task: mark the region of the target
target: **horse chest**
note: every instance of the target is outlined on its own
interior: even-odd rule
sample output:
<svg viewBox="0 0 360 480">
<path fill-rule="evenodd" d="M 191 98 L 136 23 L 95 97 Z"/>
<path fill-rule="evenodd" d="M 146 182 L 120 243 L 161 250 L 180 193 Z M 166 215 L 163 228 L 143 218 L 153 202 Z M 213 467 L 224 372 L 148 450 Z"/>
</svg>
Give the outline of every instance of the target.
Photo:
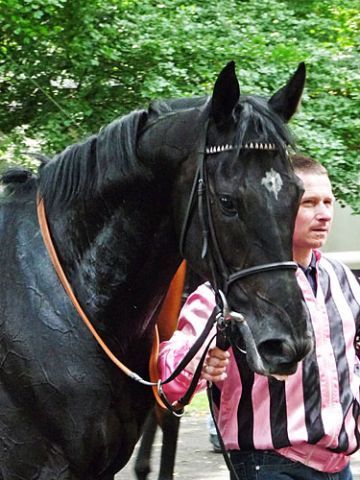
<svg viewBox="0 0 360 480">
<path fill-rule="evenodd" d="M 34 231 L 28 237 L 25 249 L 10 244 L 7 256 L 3 254 L 2 273 L 0 284 L 4 293 L 0 298 L 2 333 L 0 348 L 1 373 L 0 410 L 7 412 L 6 419 L 0 430 L 1 445 L 8 445 L 0 449 L 4 470 L 9 464 L 9 480 L 19 471 L 23 471 L 22 458 L 34 458 L 34 462 L 25 467 L 25 478 L 32 478 L 34 471 L 41 471 L 36 478 L 49 478 L 58 469 L 65 473 L 64 479 L 91 479 L 95 472 L 116 471 L 126 463 L 139 436 L 141 426 L 152 402 L 150 389 L 146 390 L 130 382 L 107 359 L 78 317 L 63 290 L 48 260 L 41 250 L 38 234 Z M 4 288 L 11 283 L 12 289 Z"/>
</svg>

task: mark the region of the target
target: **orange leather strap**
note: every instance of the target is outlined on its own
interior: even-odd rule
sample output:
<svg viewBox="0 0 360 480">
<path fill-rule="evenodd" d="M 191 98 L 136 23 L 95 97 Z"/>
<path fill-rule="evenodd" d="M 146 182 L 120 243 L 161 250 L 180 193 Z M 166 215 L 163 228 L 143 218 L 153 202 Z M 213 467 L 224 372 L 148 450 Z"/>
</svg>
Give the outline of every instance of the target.
<svg viewBox="0 0 360 480">
<path fill-rule="evenodd" d="M 177 328 L 179 315 L 181 307 L 183 291 L 184 291 L 186 271 L 186 261 L 182 261 L 171 282 L 162 305 L 157 319 L 157 323 L 159 331 L 160 342 L 165 340 L 169 340 Z"/>
<path fill-rule="evenodd" d="M 179 267 L 171 282 L 160 311 L 157 321 L 149 364 L 149 373 L 151 381 L 157 384 L 159 380 L 158 366 L 159 346 L 160 342 L 169 339 L 177 328 L 179 314 L 181 307 L 181 301 L 185 283 L 186 267 L 186 263 L 184 260 Z M 162 408 L 167 409 L 159 395 L 157 386 L 153 386 L 152 389 L 157 402 Z"/>
</svg>

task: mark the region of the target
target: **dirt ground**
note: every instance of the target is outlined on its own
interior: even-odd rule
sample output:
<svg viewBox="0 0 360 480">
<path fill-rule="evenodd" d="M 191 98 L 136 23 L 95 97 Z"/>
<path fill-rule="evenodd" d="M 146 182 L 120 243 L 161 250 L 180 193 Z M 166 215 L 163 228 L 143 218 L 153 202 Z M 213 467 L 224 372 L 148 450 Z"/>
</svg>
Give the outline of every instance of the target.
<svg viewBox="0 0 360 480">
<path fill-rule="evenodd" d="M 229 475 L 222 454 L 213 453 L 208 437 L 208 433 L 205 413 L 188 413 L 182 418 L 181 423 L 174 478 L 180 480 L 229 480 Z M 159 461 L 159 454 L 161 446 L 161 435 L 158 430 L 156 437 L 154 446 L 152 467 L 153 472 L 149 475 L 148 480 L 157 480 Z M 133 464 L 136 453 L 136 449 L 134 454 L 128 465 L 116 476 L 116 480 L 136 480 L 133 468 Z M 352 468 L 354 480 L 360 480 L 360 453 L 357 453 L 352 460 Z"/>
</svg>

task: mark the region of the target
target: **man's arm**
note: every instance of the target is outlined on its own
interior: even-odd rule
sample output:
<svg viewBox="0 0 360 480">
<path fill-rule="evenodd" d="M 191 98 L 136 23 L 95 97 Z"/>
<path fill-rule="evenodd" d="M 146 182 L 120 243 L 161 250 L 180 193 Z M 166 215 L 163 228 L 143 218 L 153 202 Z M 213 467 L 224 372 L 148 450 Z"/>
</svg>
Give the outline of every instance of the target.
<svg viewBox="0 0 360 480">
<path fill-rule="evenodd" d="M 208 319 L 212 313 L 215 306 L 214 294 L 211 288 L 207 284 L 203 284 L 193 293 L 189 296 L 180 313 L 178 328 L 169 340 L 161 343 L 160 347 L 158 365 L 161 380 L 166 379 L 174 370 L 199 336 L 203 330 Z M 225 352 L 214 346 L 209 351 L 205 361 L 201 377 L 196 391 L 206 388 L 206 380 L 217 382 L 226 378 L 226 368 L 228 363 L 229 353 Z M 176 379 L 168 384 L 164 385 L 164 391 L 170 402 L 177 400 L 183 396 L 190 384 L 194 372 L 197 366 L 203 350 L 202 348 L 190 363 Z M 209 335 L 208 340 L 216 333 L 215 326 Z M 207 343 L 205 340 L 204 347 Z"/>
</svg>

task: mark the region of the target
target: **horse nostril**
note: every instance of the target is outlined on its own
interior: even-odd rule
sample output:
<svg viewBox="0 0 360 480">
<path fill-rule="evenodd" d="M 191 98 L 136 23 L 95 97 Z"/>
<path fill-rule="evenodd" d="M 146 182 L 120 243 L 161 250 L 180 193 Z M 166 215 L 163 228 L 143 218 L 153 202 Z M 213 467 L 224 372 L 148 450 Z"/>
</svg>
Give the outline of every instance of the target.
<svg viewBox="0 0 360 480">
<path fill-rule="evenodd" d="M 280 364 L 289 364 L 296 363 L 300 359 L 295 349 L 289 341 L 278 339 L 271 339 L 262 342 L 258 347 L 258 350 L 261 356 L 267 363 L 275 365 Z"/>
</svg>

